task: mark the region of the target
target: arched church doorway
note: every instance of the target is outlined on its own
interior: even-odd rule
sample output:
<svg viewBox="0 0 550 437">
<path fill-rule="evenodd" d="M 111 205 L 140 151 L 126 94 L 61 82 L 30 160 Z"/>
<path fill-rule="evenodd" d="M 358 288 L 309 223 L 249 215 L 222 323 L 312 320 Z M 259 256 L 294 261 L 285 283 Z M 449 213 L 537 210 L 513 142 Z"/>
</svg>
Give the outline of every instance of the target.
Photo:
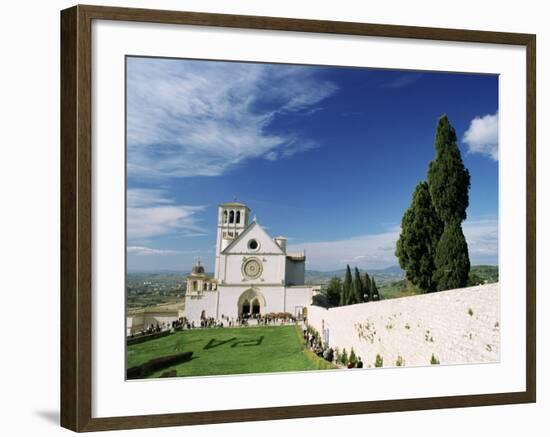
<svg viewBox="0 0 550 437">
<path fill-rule="evenodd" d="M 238 313 L 240 317 L 249 317 L 251 316 L 256 317 L 262 315 L 265 311 L 266 306 L 266 302 L 265 298 L 262 293 L 258 290 L 254 288 L 251 288 L 244 291 L 240 296 L 237 303 L 238 309 Z"/>
</svg>

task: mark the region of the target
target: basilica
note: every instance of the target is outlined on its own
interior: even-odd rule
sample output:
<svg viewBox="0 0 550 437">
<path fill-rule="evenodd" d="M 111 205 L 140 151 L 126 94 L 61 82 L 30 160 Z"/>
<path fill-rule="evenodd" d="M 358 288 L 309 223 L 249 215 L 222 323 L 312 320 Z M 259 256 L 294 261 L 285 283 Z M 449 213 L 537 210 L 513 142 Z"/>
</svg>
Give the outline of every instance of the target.
<svg viewBox="0 0 550 437">
<path fill-rule="evenodd" d="M 198 322 L 202 319 L 213 318 L 217 320 L 244 317 L 255 317 L 272 313 L 289 313 L 297 317 L 304 315 L 306 308 L 312 303 L 312 286 L 305 286 L 305 253 L 292 253 L 287 250 L 287 238 L 280 236 L 272 239 L 255 218 L 249 223 L 250 211 L 246 205 L 236 202 L 219 204 L 218 211 L 215 264 L 213 277 L 208 275 L 203 265 L 198 262 L 187 277 L 184 314 L 189 322 Z"/>
</svg>

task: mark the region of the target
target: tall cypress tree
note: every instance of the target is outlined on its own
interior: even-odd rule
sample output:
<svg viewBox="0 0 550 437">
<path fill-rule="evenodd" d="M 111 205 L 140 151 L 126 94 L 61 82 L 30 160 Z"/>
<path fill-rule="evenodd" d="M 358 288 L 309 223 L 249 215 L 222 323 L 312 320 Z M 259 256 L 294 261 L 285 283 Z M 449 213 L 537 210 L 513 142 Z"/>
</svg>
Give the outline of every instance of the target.
<svg viewBox="0 0 550 437">
<path fill-rule="evenodd" d="M 371 286 L 371 281 L 369 276 L 367 272 L 365 272 L 365 275 L 363 283 L 364 289 L 364 302 L 368 302 L 372 300 Z"/>
<path fill-rule="evenodd" d="M 433 204 L 440 218 L 446 223 L 453 219 L 466 220 L 466 210 L 469 204 L 470 175 L 463 163 L 460 151 L 456 142 L 456 133 L 445 114 L 439 119 L 435 139 L 435 147 L 436 155 L 434 160 L 430 162 L 428 172 L 428 184 Z"/>
<path fill-rule="evenodd" d="M 402 219 L 401 228 L 401 233 L 396 246 L 396 254 L 401 268 L 405 270 L 407 280 L 426 292 L 436 291 L 436 284 L 433 279 L 435 264 L 434 259 L 437 245 L 443 231 L 443 225 L 432 203 L 428 183 L 422 182 L 416 186 L 410 207 L 406 211 Z"/>
<path fill-rule="evenodd" d="M 352 276 L 351 271 L 349 265 L 347 265 L 346 268 L 342 290 L 342 294 L 341 305 L 348 305 L 350 304 L 352 289 Z"/>
<path fill-rule="evenodd" d="M 444 230 L 435 252 L 435 270 L 433 274 L 433 278 L 438 290 L 463 287 L 467 285 L 467 280 L 470 268 L 470 264 L 467 244 L 462 231 L 461 222 L 466 219 L 466 212 L 469 202 L 470 175 L 463 163 L 460 151 L 456 142 L 456 134 L 446 115 L 442 116 L 438 122 L 435 140 L 436 157 L 430 164 L 428 172 L 428 185 L 433 204 L 438 215 L 444 223 Z"/>
<path fill-rule="evenodd" d="M 354 270 L 353 288 L 353 292 L 354 302 L 352 303 L 360 303 L 364 301 L 363 295 L 364 293 L 364 288 L 359 270 L 356 266 Z"/>
<path fill-rule="evenodd" d="M 434 280 L 437 284 L 437 290 L 446 290 L 456 288 L 461 288 L 467 286 L 470 268 L 470 262 L 468 254 L 468 247 L 458 218 L 447 223 L 436 250 Z"/>
</svg>

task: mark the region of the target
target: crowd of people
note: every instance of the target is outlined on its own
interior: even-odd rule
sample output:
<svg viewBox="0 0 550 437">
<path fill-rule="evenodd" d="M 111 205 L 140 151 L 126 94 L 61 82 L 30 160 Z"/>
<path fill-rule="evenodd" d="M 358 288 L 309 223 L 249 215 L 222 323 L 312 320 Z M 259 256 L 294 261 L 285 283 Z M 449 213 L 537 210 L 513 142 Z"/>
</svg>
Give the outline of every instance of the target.
<svg viewBox="0 0 550 437">
<path fill-rule="evenodd" d="M 190 321 L 185 317 L 184 317 L 172 322 L 172 328 L 181 328 L 185 329 L 204 328 L 238 327 L 254 325 L 280 325 L 284 324 L 295 323 L 297 319 L 288 313 L 270 313 L 265 315 L 255 314 L 244 314 L 237 317 L 230 317 L 222 314 L 220 318 L 216 319 L 212 317 L 204 317 L 200 319 L 200 322 Z"/>
<path fill-rule="evenodd" d="M 240 327 L 253 325 L 255 326 L 260 325 L 265 326 L 272 325 L 276 326 L 296 323 L 297 319 L 289 313 L 270 313 L 265 315 L 255 314 L 244 314 L 237 317 L 230 317 L 222 314 L 219 320 L 212 317 L 202 317 L 199 322 L 189 321 L 185 316 L 171 322 L 152 323 L 147 326 L 143 327 L 140 331 L 132 333 L 129 337 L 144 335 L 148 335 L 167 330 L 174 329 L 179 330 L 184 329 L 207 328 Z"/>
<path fill-rule="evenodd" d="M 171 328 L 170 324 L 165 322 L 159 323 L 154 324 L 150 324 L 149 326 L 143 328 L 137 332 L 130 335 L 131 338 L 138 336 L 149 335 L 161 332 Z M 173 328 L 173 323 L 172 326 Z"/>
</svg>

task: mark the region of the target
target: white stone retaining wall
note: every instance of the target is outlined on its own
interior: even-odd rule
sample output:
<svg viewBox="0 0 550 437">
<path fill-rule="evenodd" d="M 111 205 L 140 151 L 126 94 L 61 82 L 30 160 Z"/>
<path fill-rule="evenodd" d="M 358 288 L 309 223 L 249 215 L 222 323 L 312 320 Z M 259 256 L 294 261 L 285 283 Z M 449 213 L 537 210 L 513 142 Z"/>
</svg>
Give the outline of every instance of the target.
<svg viewBox="0 0 550 437">
<path fill-rule="evenodd" d="M 400 356 L 405 366 L 415 366 L 430 365 L 432 354 L 443 364 L 456 364 L 498 362 L 500 346 L 500 318 L 499 283 L 453 290 L 327 309 L 311 305 L 308 309 L 308 323 L 327 339 L 330 347 L 346 348 L 348 356 L 352 346 L 357 355 L 361 357 L 366 367 L 373 367 L 377 353 L 382 357 L 384 367 L 395 366 Z"/>
</svg>

